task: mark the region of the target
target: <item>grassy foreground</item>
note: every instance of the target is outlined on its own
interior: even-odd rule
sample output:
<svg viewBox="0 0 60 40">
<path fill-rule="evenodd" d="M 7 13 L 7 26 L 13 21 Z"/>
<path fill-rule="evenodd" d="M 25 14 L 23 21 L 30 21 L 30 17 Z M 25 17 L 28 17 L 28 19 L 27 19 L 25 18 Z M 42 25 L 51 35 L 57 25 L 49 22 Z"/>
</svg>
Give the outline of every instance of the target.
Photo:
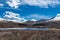
<svg viewBox="0 0 60 40">
<path fill-rule="evenodd" d="M 11 30 L 9 31 L 0 31 L 0 40 L 60 40 L 60 30 L 49 30 L 41 31 L 43 30 L 37 31 L 32 31 L 24 30 L 26 31 L 16 30 Z"/>
</svg>

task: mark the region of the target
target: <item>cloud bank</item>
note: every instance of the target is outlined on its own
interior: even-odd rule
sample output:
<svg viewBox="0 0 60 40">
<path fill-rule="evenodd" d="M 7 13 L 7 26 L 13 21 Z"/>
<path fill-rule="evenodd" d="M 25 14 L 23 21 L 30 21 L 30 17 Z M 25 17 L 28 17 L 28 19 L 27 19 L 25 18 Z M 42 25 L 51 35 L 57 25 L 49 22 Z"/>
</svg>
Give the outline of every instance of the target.
<svg viewBox="0 0 60 40">
<path fill-rule="evenodd" d="M 48 8 L 48 6 L 54 7 L 59 4 L 60 4 L 60 1 L 58 0 L 22 0 L 27 4 L 37 6 L 45 8 Z"/>
<path fill-rule="evenodd" d="M 9 0 L 6 2 L 10 7 L 14 8 L 18 8 L 20 4 L 20 0 Z"/>
<path fill-rule="evenodd" d="M 7 11 L 5 11 L 4 15 L 3 13 L 3 18 L 0 17 L 0 21 L 3 20 L 12 21 L 17 22 L 21 22 L 19 23 L 25 22 L 29 20 L 33 21 L 37 21 L 39 19 L 49 19 L 49 17 L 44 15 L 35 14 L 29 15 L 25 17 L 19 16 L 21 15 L 13 12 Z"/>
<path fill-rule="evenodd" d="M 50 17 L 45 15 L 33 14 L 26 16 L 26 18 L 33 19 L 33 20 L 40 19 L 49 19 Z"/>
<path fill-rule="evenodd" d="M 48 8 L 49 6 L 52 7 L 56 7 L 56 5 L 60 5 L 60 1 L 58 0 L 8 0 L 6 3 L 11 7 L 18 8 L 20 6 L 18 5 L 23 5 L 27 4 L 33 6 L 38 6 L 42 8 Z"/>
<path fill-rule="evenodd" d="M 20 14 L 15 13 L 7 11 L 4 13 L 4 14 L 3 18 L 0 18 L 2 20 L 12 21 L 17 22 L 23 22 L 27 21 L 25 18 L 20 16 Z"/>
<path fill-rule="evenodd" d="M 0 7 L 3 7 L 5 5 L 1 3 L 0 2 Z"/>
</svg>

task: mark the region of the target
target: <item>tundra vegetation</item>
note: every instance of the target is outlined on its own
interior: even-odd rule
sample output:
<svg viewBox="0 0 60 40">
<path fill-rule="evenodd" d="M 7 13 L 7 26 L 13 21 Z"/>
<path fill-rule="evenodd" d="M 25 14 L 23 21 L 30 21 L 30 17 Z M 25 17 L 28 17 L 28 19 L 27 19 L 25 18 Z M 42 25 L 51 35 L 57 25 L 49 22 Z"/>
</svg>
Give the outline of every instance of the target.
<svg viewBox="0 0 60 40">
<path fill-rule="evenodd" d="M 25 31 L 19 30 L 9 30 L 5 31 L 0 31 L 0 40 L 60 40 L 60 30 L 49 30 L 41 31 L 43 30 L 38 31 L 34 30 L 36 31 L 31 30 L 33 31 L 29 30 L 30 31 L 26 30 Z"/>
</svg>

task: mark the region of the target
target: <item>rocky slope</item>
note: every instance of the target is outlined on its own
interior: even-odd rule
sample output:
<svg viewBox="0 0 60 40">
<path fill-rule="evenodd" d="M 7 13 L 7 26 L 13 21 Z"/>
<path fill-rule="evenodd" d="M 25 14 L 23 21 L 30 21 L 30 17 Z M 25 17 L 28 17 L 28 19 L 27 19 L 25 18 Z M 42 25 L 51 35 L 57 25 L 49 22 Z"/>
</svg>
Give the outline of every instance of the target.
<svg viewBox="0 0 60 40">
<path fill-rule="evenodd" d="M 33 27 L 31 26 L 37 22 L 35 21 L 27 21 L 23 23 L 20 23 L 11 21 L 7 21 L 3 20 L 5 21 L 0 21 L 0 28 L 14 28 L 15 26 L 15 28 L 19 27 L 23 28 L 24 27 L 28 27 L 26 28 Z"/>
<path fill-rule="evenodd" d="M 48 28 L 60 28 L 60 21 L 45 21 L 47 22 L 43 22 L 36 24 L 32 25 L 35 27 L 41 28 L 39 27 Z"/>
<path fill-rule="evenodd" d="M 47 28 L 60 28 L 60 14 L 55 15 L 57 16 L 50 18 L 52 19 L 45 19 L 37 21 L 36 24 L 32 25 L 35 27 L 39 27 L 38 28 L 42 27 Z"/>
<path fill-rule="evenodd" d="M 0 28 L 14 28 L 15 26 L 15 28 L 19 27 L 24 28 L 22 27 L 29 28 L 41 28 L 39 27 L 46 28 L 60 28 L 60 21 L 45 21 L 38 23 L 37 23 L 33 21 L 28 21 L 24 23 L 20 23 L 9 21 L 4 21 L 2 22 L 1 20 L 0 24 Z"/>
<path fill-rule="evenodd" d="M 24 23 L 20 23 L 11 21 L 0 21 L 0 28 L 8 28 L 19 27 L 25 27 L 26 26 L 27 28 L 28 25 Z"/>
</svg>

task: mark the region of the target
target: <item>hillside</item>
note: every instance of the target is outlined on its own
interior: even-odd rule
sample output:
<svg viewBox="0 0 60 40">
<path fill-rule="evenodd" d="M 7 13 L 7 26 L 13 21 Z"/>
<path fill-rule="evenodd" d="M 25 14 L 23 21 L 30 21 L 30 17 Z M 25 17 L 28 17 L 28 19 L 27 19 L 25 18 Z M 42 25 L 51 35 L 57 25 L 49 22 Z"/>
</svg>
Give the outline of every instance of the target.
<svg viewBox="0 0 60 40">
<path fill-rule="evenodd" d="M 39 27 L 48 28 L 60 28 L 60 21 L 46 21 L 48 22 L 43 22 L 36 24 L 32 25 L 35 27 L 41 28 Z"/>
<path fill-rule="evenodd" d="M 18 22 L 9 21 L 5 20 L 0 20 L 0 28 L 15 28 L 13 27 L 18 28 L 18 27 L 23 28 L 60 28 L 60 14 L 57 14 L 57 15 L 49 19 L 42 19 L 35 21 L 28 20 L 28 21 L 22 23 Z"/>
<path fill-rule="evenodd" d="M 19 28 L 17 27 L 24 28 L 60 28 L 60 21 L 45 21 L 38 23 L 37 23 L 33 21 L 28 21 L 24 23 L 20 23 L 9 21 L 0 21 L 0 28 Z"/>
<path fill-rule="evenodd" d="M 8 28 L 19 27 L 25 27 L 26 26 L 27 28 L 28 25 L 24 23 L 20 23 L 11 21 L 0 21 L 0 28 Z"/>
<path fill-rule="evenodd" d="M 60 28 L 60 14 L 57 14 L 57 15 L 49 19 L 45 19 L 39 20 L 35 23 L 37 24 L 32 25 L 32 26 L 40 28 L 40 27 L 47 28 Z"/>
</svg>

